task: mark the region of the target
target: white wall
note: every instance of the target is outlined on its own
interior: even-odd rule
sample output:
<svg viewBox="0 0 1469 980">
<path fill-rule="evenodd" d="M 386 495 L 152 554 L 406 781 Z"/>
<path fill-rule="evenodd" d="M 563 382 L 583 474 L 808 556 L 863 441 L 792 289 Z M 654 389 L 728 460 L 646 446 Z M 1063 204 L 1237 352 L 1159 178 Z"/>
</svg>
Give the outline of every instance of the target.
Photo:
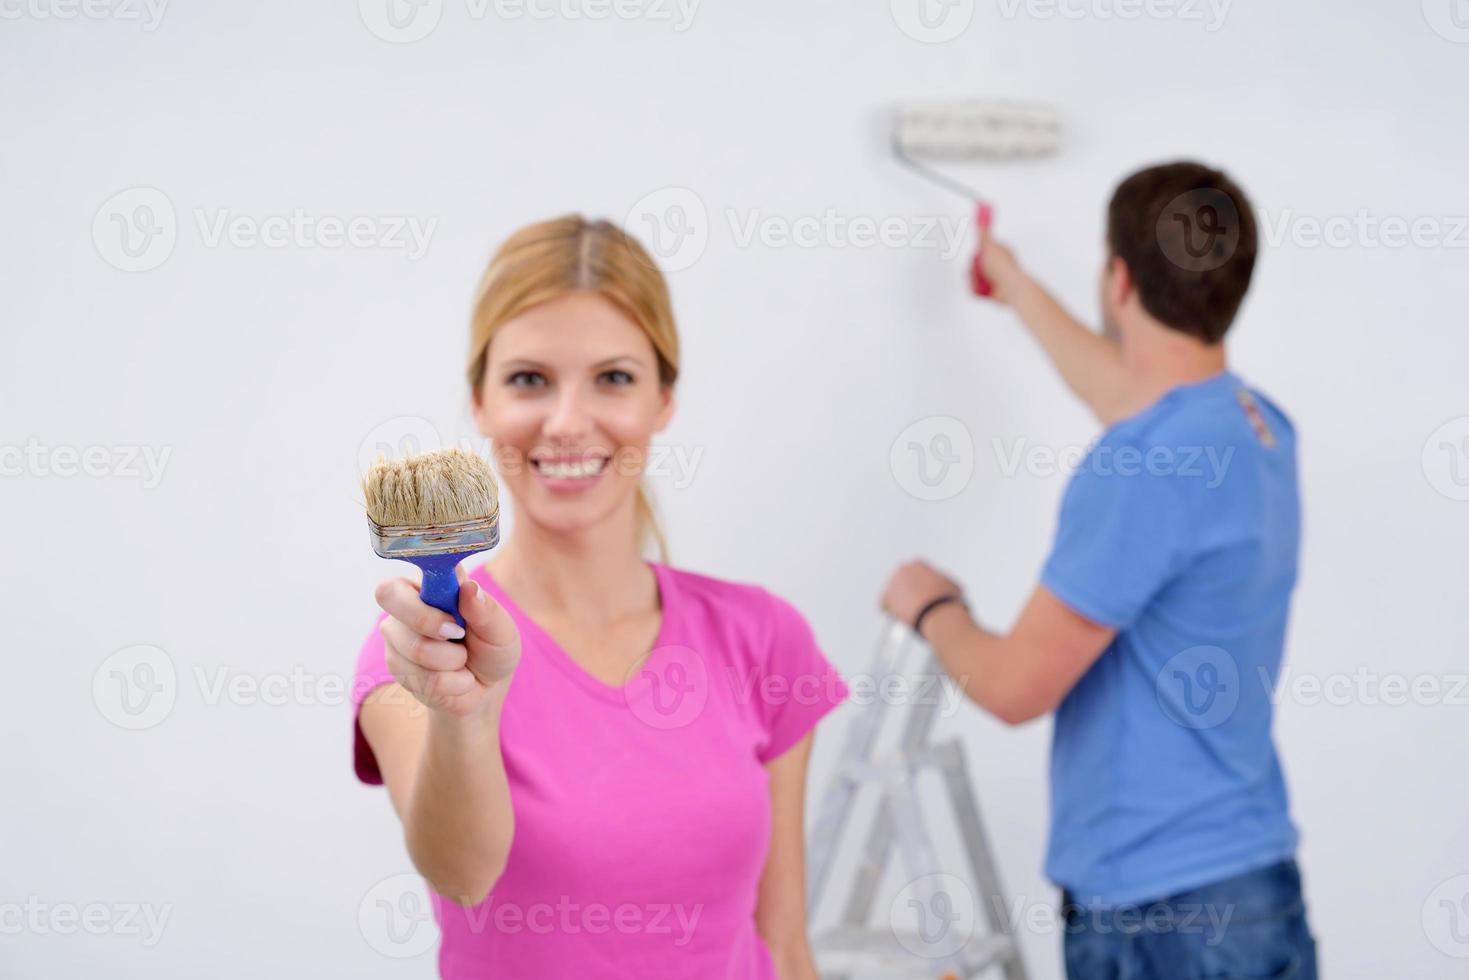
<svg viewBox="0 0 1469 980">
<path fill-rule="evenodd" d="M 1111 184 L 1138 164 L 1189 155 L 1236 173 L 1280 239 L 1267 247 L 1232 348 L 1237 368 L 1282 401 L 1300 428 L 1307 537 L 1288 660 L 1290 671 L 1351 683 L 1341 704 L 1284 699 L 1277 726 L 1304 840 L 1302 864 L 1328 976 L 1457 977 L 1469 952 L 1440 903 L 1469 892 L 1466 826 L 1464 648 L 1469 456 L 1438 447 L 1468 430 L 1464 168 L 1469 45 L 1442 2 L 1173 4 L 1141 18 L 1106 17 L 1115 0 L 1072 0 L 1054 17 L 1041 1 L 952 6 L 956 39 L 926 44 L 904 34 L 888 4 L 704 0 L 691 16 L 591 19 L 579 3 L 545 21 L 446 0 L 436 29 L 414 44 L 381 41 L 350 2 L 169 5 L 152 29 L 106 3 L 73 20 L 62 0 L 4 0 L 0 268 L 5 269 L 0 412 L 9 529 L 2 575 L 10 645 L 0 727 L 5 742 L 0 973 L 11 976 L 259 976 L 272 967 L 333 977 L 430 977 L 433 954 L 394 960 L 357 918 L 373 887 L 410 868 L 386 797 L 351 778 L 347 711 L 334 696 L 372 619 L 371 584 L 386 571 L 366 544 L 355 484 L 358 446 L 421 416 L 447 441 L 468 434 L 460 372 L 469 292 L 493 244 L 521 222 L 575 209 L 623 220 L 645 194 L 686 187 L 707 213 L 698 260 L 671 275 L 686 351 L 680 410 L 666 443 L 699 459 L 691 481 L 663 478 L 659 495 L 678 565 L 766 585 L 797 602 L 842 670 L 862 670 L 878 626 L 875 596 L 894 563 L 921 554 L 962 577 L 987 622 L 1007 624 L 1031 586 L 1048 544 L 1064 476 L 1004 471 L 995 441 L 1066 448 L 1095 434 L 1016 322 L 964 295 L 958 258 L 934 248 L 740 245 L 748 220 L 963 218 L 963 205 L 897 167 L 886 154 L 881 111 L 899 98 L 1010 96 L 1057 102 L 1067 121 L 1065 152 L 1051 161 L 970 172 L 999 202 L 999 229 L 1070 304 L 1090 313 L 1103 207 Z M 1032 904 L 1053 901 L 1041 874 L 1048 725 L 1009 731 L 968 709 L 943 724 L 966 739 L 1007 886 Z M 435 221 L 422 257 L 391 248 L 206 244 L 221 208 L 250 222 L 272 215 Z M 954 416 L 973 440 L 973 478 L 951 499 L 927 503 L 905 493 L 888 460 L 900 431 L 931 416 Z M 139 186 L 166 194 L 178 240 L 156 269 L 124 273 L 112 213 L 131 213 Z M 152 645 L 163 690 L 149 728 L 125 731 L 110 673 L 134 645 Z M 1429 218 L 1418 244 L 1389 248 L 1354 228 L 1345 247 L 1310 244 L 1310 222 L 1365 212 L 1368 220 Z M 1442 682 L 1446 696 L 1387 705 L 1377 684 L 1386 675 Z M 1059 977 L 1058 936 L 1041 930 L 1023 939 L 1036 977 Z M 214 687 L 234 677 L 292 686 L 278 706 Z M 57 476 L 66 449 L 96 446 L 102 476 Z M 124 465 L 127 446 L 170 453 L 156 482 Z M 847 708 L 820 739 L 813 787 L 825 782 Z M 156 943 L 129 917 L 132 904 L 169 917 Z M 99 936 L 67 924 L 95 902 Z"/>
</svg>

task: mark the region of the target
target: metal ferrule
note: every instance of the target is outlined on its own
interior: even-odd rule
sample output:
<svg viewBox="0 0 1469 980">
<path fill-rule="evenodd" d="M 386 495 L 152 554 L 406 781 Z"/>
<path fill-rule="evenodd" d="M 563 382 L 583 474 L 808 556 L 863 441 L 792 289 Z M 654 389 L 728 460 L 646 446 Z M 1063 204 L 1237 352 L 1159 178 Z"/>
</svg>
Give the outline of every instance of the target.
<svg viewBox="0 0 1469 980">
<path fill-rule="evenodd" d="M 446 524 L 421 526 L 380 526 L 368 519 L 371 544 L 376 553 L 385 558 L 408 558 L 421 556 L 476 552 L 492 548 L 499 542 L 498 514 L 486 518 Z"/>
</svg>

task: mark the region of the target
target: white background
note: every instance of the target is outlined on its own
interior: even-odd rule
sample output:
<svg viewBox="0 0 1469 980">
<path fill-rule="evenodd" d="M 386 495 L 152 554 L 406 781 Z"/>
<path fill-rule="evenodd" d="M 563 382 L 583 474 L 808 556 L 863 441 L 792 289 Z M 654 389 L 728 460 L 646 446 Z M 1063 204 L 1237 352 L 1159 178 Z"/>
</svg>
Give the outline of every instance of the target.
<svg viewBox="0 0 1469 980">
<path fill-rule="evenodd" d="M 687 19 L 671 5 L 623 19 L 578 6 L 486 8 L 443 0 L 395 35 L 374 3 L 176 4 L 151 23 L 145 10 L 5 0 L 0 30 L 3 316 L 0 398 L 8 671 L 0 698 L 5 800 L 0 809 L 0 975 L 23 977 L 431 976 L 435 969 L 426 940 L 387 941 L 370 920 L 410 868 L 386 794 L 353 780 L 342 683 L 374 615 L 371 585 L 389 570 L 369 552 L 356 485 L 358 450 L 422 417 L 446 444 L 468 435 L 462 369 L 470 292 L 494 244 L 521 223 L 575 210 L 640 226 L 645 195 L 685 187 L 702 211 L 670 277 L 685 349 L 679 413 L 664 442 L 698 465 L 656 480 L 676 565 L 767 586 L 797 603 L 845 674 L 862 670 L 879 626 L 875 597 L 896 562 L 923 555 L 964 580 L 981 619 L 1006 626 L 1029 591 L 1048 546 L 1065 474 L 1004 464 L 1016 446 L 1079 447 L 1097 432 L 1012 317 L 965 295 L 962 259 L 928 243 L 862 247 L 824 231 L 815 247 L 739 241 L 749 220 L 779 229 L 802 218 L 963 220 L 964 203 L 902 171 L 886 153 L 884 110 L 905 98 L 1008 97 L 1055 102 L 1066 120 L 1065 148 L 1054 159 L 964 172 L 998 201 L 998 229 L 1073 308 L 1092 316 L 1105 197 L 1136 166 L 1189 155 L 1227 167 L 1254 197 L 1268 240 L 1231 346 L 1235 367 L 1285 406 L 1300 430 L 1306 545 L 1286 664 L 1342 695 L 1284 697 L 1276 726 L 1304 843 L 1300 860 L 1328 977 L 1460 977 L 1469 951 L 1469 893 L 1465 743 L 1464 642 L 1469 479 L 1464 161 L 1468 155 L 1469 12 L 1443 2 L 1172 4 L 1118 10 L 1110 0 L 934 6 L 943 40 L 916 38 L 914 4 L 705 0 Z M 1049 723 L 1009 730 L 968 707 L 942 724 L 965 739 L 1007 890 L 1042 909 L 1055 899 L 1042 874 Z M 434 222 L 425 254 L 379 245 L 209 243 L 208 226 L 224 213 L 249 225 L 300 209 L 306 217 Z M 972 476 L 941 502 L 916 499 L 913 471 L 889 456 L 906 427 L 941 415 L 958 419 Z M 133 645 L 149 645 L 167 703 L 143 730 L 125 731 L 112 682 Z M 159 239 L 128 273 L 113 215 L 146 219 L 121 192 L 142 187 L 164 194 L 177 240 Z M 1034 976 L 1060 976 L 1059 935 L 1040 927 L 1022 935 Z M 850 711 L 841 708 L 819 736 L 812 794 L 824 784 Z M 1387 704 L 1386 676 L 1443 684 L 1435 703 Z M 1426 220 L 1418 244 L 1382 245 L 1376 222 Z M 128 446 L 170 453 L 156 481 L 124 464 Z M 104 447 L 93 474 L 66 475 L 66 448 Z M 131 904 L 169 916 L 155 943 L 129 919 Z M 305 685 L 268 705 L 247 686 L 295 679 Z M 668 234 L 689 194 L 652 198 Z M 1312 240 L 1312 223 L 1349 218 L 1335 246 Z M 98 936 L 65 919 L 98 904 Z"/>
</svg>

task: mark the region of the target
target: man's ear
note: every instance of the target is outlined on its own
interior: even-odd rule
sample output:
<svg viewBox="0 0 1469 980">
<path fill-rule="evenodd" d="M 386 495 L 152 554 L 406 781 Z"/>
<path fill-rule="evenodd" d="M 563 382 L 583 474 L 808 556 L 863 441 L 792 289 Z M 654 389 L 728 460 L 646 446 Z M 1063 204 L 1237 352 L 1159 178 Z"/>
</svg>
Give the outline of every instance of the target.
<svg viewBox="0 0 1469 980">
<path fill-rule="evenodd" d="M 1133 296 L 1135 290 L 1127 265 L 1121 258 L 1114 255 L 1110 257 L 1109 262 L 1111 299 L 1115 307 L 1120 308 Z"/>
</svg>

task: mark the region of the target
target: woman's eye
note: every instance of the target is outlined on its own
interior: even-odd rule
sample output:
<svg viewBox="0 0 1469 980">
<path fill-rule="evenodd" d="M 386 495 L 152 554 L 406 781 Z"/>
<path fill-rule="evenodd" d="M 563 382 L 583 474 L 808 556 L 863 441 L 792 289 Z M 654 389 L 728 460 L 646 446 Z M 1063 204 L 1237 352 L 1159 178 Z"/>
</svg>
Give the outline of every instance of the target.
<svg viewBox="0 0 1469 980">
<path fill-rule="evenodd" d="M 628 372 L 620 369 L 613 369 L 603 373 L 602 377 L 617 385 L 624 385 L 631 384 L 634 380 L 633 376 Z"/>
<path fill-rule="evenodd" d="M 545 376 L 538 372 L 530 371 L 517 371 L 508 377 L 506 383 L 513 387 L 535 387 L 544 385 L 546 381 Z"/>
</svg>

